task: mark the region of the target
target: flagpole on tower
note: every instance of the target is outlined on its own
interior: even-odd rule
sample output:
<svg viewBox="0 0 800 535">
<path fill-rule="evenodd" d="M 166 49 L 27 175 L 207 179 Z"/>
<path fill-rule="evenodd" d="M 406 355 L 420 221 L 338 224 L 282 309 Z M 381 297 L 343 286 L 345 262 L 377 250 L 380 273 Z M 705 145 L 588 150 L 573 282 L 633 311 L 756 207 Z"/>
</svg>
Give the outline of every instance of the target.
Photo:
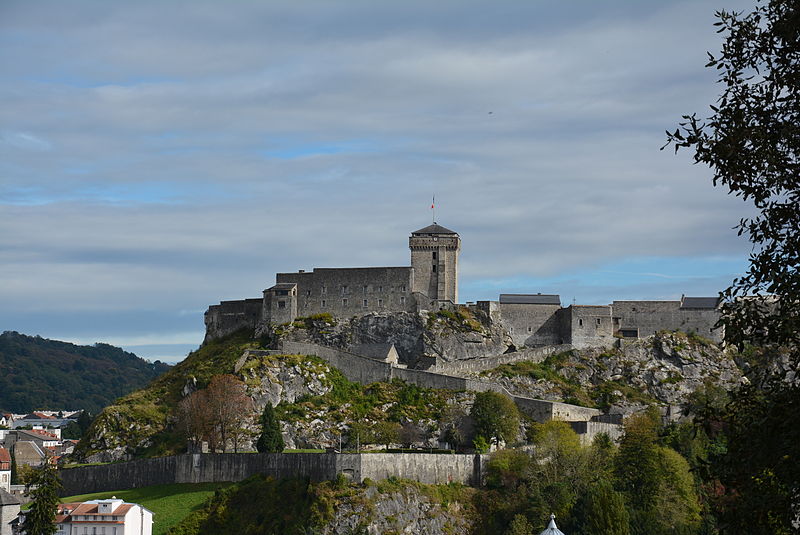
<svg viewBox="0 0 800 535">
<path fill-rule="evenodd" d="M 435 195 L 433 195 L 432 200 L 431 208 L 432 212 L 432 223 L 435 223 Z"/>
</svg>

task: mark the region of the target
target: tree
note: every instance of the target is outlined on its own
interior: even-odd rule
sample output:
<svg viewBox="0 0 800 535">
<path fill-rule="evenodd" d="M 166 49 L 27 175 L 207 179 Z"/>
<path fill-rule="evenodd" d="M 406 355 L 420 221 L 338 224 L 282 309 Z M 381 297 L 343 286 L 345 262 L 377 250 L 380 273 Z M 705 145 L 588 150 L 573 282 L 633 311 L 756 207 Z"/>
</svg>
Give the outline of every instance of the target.
<svg viewBox="0 0 800 535">
<path fill-rule="evenodd" d="M 271 404 L 267 401 L 261 416 L 261 433 L 257 441 L 256 446 L 257 451 L 261 453 L 279 453 L 283 451 L 284 447 L 284 443 L 281 432 L 280 422 L 276 416 L 273 408 Z"/>
<path fill-rule="evenodd" d="M 234 444 L 234 451 L 238 451 L 238 445 L 241 438 L 247 434 L 246 424 L 251 421 L 253 410 L 253 401 L 246 393 L 246 385 L 234 376 L 229 374 L 215 375 L 207 388 L 208 406 L 212 434 L 218 439 L 218 443 L 224 453 L 230 443 Z"/>
<path fill-rule="evenodd" d="M 57 506 L 60 502 L 59 493 L 63 488 L 54 465 L 50 463 L 50 459 L 46 459 L 42 466 L 30 470 L 26 475 L 25 479 L 26 493 L 32 500 L 24 524 L 26 534 L 33 535 L 52 535 L 56 532 L 55 515 Z"/>
<path fill-rule="evenodd" d="M 521 514 L 514 515 L 514 517 L 504 535 L 533 535 L 533 528 L 525 516 Z"/>
<path fill-rule="evenodd" d="M 747 236 L 753 245 L 748 272 L 724 291 L 723 320 L 726 340 L 742 348 L 748 343 L 779 350 L 787 356 L 795 374 L 800 363 L 800 147 L 800 6 L 796 0 L 762 0 L 748 13 L 716 12 L 718 32 L 724 35 L 724 44 L 720 55 L 709 54 L 708 66 L 719 71 L 718 81 L 723 89 L 709 117 L 701 121 L 695 114 L 685 116 L 678 129 L 668 135 L 668 144 L 694 151 L 694 162 L 708 165 L 713 171 L 713 184 L 727 187 L 729 192 L 753 203 L 757 215 L 740 219 L 738 233 Z M 798 473 L 800 412 L 785 409 L 800 399 L 800 385 L 776 379 L 754 388 L 747 387 L 735 392 L 723 416 L 729 450 L 712 459 L 712 468 L 723 484 L 723 494 L 716 507 L 722 511 L 721 527 L 724 532 L 791 533 L 793 520 L 800 514 L 800 477 Z M 793 370 L 783 369 L 789 379 Z"/>
<path fill-rule="evenodd" d="M 625 503 L 623 495 L 613 489 L 612 485 L 606 480 L 602 480 L 590 488 L 585 498 L 585 502 L 582 513 L 583 534 L 588 535 L 629 535 L 630 531 L 629 522 L 629 516 Z"/>
<path fill-rule="evenodd" d="M 177 411 L 178 425 L 186 439 L 197 445 L 204 440 L 208 441 L 213 451 L 216 446 L 212 432 L 210 408 L 209 407 L 207 390 L 198 390 L 183 398 L 178 404 Z"/>
<path fill-rule="evenodd" d="M 716 12 L 718 32 L 724 34 L 725 42 L 720 55 L 708 54 L 709 61 L 706 66 L 718 70 L 723 92 L 712 107 L 713 114 L 705 120 L 698 119 L 695 114 L 685 116 L 679 128 L 668 134 L 668 144 L 694 150 L 694 162 L 708 165 L 714 173 L 713 184 L 727 187 L 729 192 L 751 202 L 758 211 L 757 215 L 740 219 L 738 226 L 739 235 L 746 234 L 753 245 L 748 272 L 722 293 L 727 300 L 724 310 L 725 339 L 741 346 L 748 341 L 761 345 L 785 346 L 793 348 L 795 358 L 800 343 L 800 159 L 800 6 L 795 0 L 763 0 L 749 14 L 721 11 Z M 753 295 L 774 295 L 780 297 L 775 304 L 763 299 L 747 299 Z"/>
<path fill-rule="evenodd" d="M 520 413 L 513 401 L 505 395 L 490 391 L 477 393 L 470 414 L 474 422 L 475 434 L 497 443 L 501 441 L 508 443 L 516 440 L 519 432 Z"/>
<path fill-rule="evenodd" d="M 383 420 L 376 423 L 373 427 L 373 435 L 376 443 L 384 444 L 387 450 L 388 450 L 390 444 L 399 442 L 400 433 L 401 427 L 400 423 Z"/>
</svg>

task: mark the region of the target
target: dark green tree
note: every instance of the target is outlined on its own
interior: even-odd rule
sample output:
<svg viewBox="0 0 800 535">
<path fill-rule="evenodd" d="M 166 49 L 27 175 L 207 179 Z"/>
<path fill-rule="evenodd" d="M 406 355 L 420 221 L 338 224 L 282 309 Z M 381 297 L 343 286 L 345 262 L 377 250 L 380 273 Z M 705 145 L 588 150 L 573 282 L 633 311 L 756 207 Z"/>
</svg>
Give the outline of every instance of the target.
<svg viewBox="0 0 800 535">
<path fill-rule="evenodd" d="M 10 481 L 11 485 L 15 485 L 19 484 L 19 475 L 15 455 L 13 447 L 11 450 L 11 472 L 10 476 L 12 481 Z"/>
<path fill-rule="evenodd" d="M 629 535 L 630 531 L 629 520 L 629 515 L 625 505 L 624 496 L 613 489 L 612 485 L 606 480 L 602 480 L 589 489 L 581 509 L 581 522 L 584 535 Z"/>
<path fill-rule="evenodd" d="M 714 183 L 753 204 L 757 215 L 740 219 L 738 233 L 747 236 L 753 245 L 748 271 L 724 291 L 723 320 L 726 340 L 742 348 L 750 343 L 788 355 L 790 363 L 783 373 L 797 372 L 800 361 L 800 8 L 797 0 L 760 0 L 750 13 L 718 11 L 716 25 L 724 40 L 721 53 L 709 56 L 707 67 L 716 69 L 722 92 L 707 118 L 701 119 L 694 114 L 685 116 L 678 129 L 668 133 L 668 144 L 694 151 L 694 161 L 711 167 Z M 729 449 L 711 459 L 712 469 L 722 484 L 723 494 L 717 502 L 721 531 L 779 534 L 792 532 L 800 496 L 800 441 L 796 435 L 800 424 L 800 412 L 793 410 L 800 396 L 800 387 L 779 378 L 736 391 L 723 416 L 723 428 Z"/>
<path fill-rule="evenodd" d="M 503 441 L 507 443 L 513 442 L 518 437 L 520 420 L 518 408 L 509 397 L 499 393 L 489 391 L 477 393 L 470 414 L 474 422 L 475 436 L 482 436 L 488 440 L 496 442 Z"/>
<path fill-rule="evenodd" d="M 533 528 L 525 516 L 521 514 L 516 514 L 513 518 L 509 526 L 504 535 L 533 535 Z"/>
<path fill-rule="evenodd" d="M 32 499 L 24 524 L 26 533 L 32 535 L 52 535 L 56 532 L 55 515 L 57 506 L 60 502 L 59 494 L 62 489 L 62 485 L 55 466 L 47 459 L 40 467 L 30 470 L 25 477 L 26 494 Z"/>
<path fill-rule="evenodd" d="M 798 347 L 800 343 L 800 198 L 800 22 L 800 4 L 795 0 L 762 0 L 750 14 L 722 11 L 716 13 L 718 30 L 725 38 L 720 55 L 709 54 L 707 66 L 719 72 L 718 81 L 723 89 L 708 118 L 700 119 L 694 114 L 685 116 L 679 128 L 667 135 L 676 150 L 686 148 L 694 151 L 694 161 L 711 167 L 714 184 L 727 187 L 729 192 L 753 204 L 758 214 L 740 219 L 738 226 L 739 235 L 746 234 L 753 245 L 749 269 L 745 275 L 736 279 L 723 295 L 727 298 L 723 320 L 726 340 L 741 345 L 748 342 L 764 345 Z M 747 299 L 754 295 L 773 295 L 782 297 L 775 302 L 762 299 Z"/>
<path fill-rule="evenodd" d="M 257 451 L 263 453 L 279 453 L 283 451 L 284 447 L 284 443 L 281 432 L 280 423 L 271 404 L 267 402 L 262 413 L 260 422 L 262 431 L 257 441 L 256 446 Z"/>
</svg>

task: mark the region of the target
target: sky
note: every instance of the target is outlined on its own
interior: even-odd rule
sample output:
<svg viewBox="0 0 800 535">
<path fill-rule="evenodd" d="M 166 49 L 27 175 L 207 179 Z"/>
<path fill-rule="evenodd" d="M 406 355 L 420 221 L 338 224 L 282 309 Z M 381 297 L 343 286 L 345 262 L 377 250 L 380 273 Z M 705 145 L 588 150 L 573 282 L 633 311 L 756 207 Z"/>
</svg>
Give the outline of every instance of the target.
<svg viewBox="0 0 800 535">
<path fill-rule="evenodd" d="M 659 149 L 685 113 L 706 116 L 720 89 L 713 70 L 704 68 L 707 52 L 720 50 L 721 39 L 712 26 L 716 9 L 749 9 L 752 1 L 515 1 L 508 0 L 228 2 L 3 1 L 0 8 L 0 329 L 88 344 L 100 341 L 121 346 L 151 360 L 178 361 L 202 342 L 204 309 L 221 300 L 259 297 L 279 272 L 318 267 L 409 266 L 408 234 L 432 222 L 431 198 L 436 195 L 436 221 L 461 234 L 460 299 L 496 299 L 499 293 L 558 293 L 564 304 L 606 304 L 616 299 L 678 299 L 681 295 L 714 296 L 746 268 L 750 245 L 732 229 L 752 209 L 711 182 L 711 171 L 692 164 L 691 153 Z"/>
</svg>

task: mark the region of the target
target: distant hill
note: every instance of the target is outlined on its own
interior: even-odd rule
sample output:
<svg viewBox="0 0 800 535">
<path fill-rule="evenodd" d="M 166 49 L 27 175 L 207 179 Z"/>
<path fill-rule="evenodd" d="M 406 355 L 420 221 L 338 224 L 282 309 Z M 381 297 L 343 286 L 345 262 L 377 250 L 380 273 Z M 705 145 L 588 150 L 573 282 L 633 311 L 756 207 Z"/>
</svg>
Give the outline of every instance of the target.
<svg viewBox="0 0 800 535">
<path fill-rule="evenodd" d="M 171 367 L 159 361 L 152 363 L 112 345 L 100 343 L 90 346 L 85 346 L 7 331 L 0 334 L 0 409 L 18 413 L 27 412 L 41 408 L 85 409 L 95 414 L 118 398 L 144 386 Z"/>
</svg>

